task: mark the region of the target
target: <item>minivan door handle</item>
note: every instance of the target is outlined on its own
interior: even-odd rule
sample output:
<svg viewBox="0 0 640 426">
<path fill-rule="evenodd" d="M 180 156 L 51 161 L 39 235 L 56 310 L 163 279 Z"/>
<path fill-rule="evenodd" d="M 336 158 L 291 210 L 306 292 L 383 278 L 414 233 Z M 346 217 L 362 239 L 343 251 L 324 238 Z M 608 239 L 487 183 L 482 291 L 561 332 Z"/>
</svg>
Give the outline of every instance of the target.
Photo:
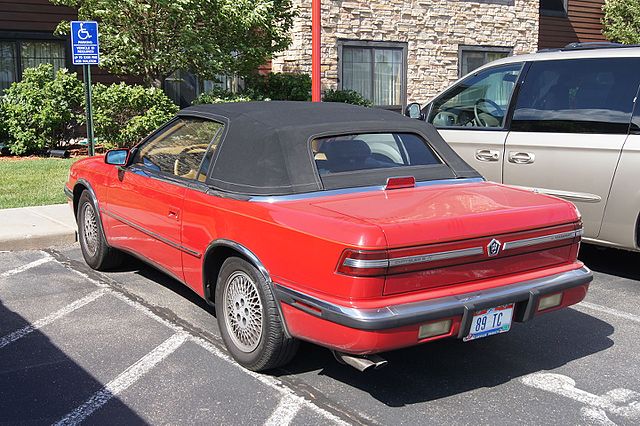
<svg viewBox="0 0 640 426">
<path fill-rule="evenodd" d="M 522 152 L 510 151 L 508 157 L 508 161 L 512 163 L 519 164 L 532 164 L 535 160 L 535 154 L 526 152 Z"/>
<path fill-rule="evenodd" d="M 485 149 L 478 149 L 480 150 L 476 150 L 475 156 L 477 160 L 481 161 L 490 162 L 494 162 L 499 161 L 500 154 L 499 151 L 495 150 Z"/>
</svg>

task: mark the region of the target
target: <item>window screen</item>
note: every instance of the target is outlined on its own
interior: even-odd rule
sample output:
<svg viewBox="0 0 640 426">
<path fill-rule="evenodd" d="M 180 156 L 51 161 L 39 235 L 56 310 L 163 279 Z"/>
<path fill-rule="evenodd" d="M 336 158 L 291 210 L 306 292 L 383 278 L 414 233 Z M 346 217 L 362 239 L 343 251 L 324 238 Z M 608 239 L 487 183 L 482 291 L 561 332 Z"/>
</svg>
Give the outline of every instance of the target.
<svg viewBox="0 0 640 426">
<path fill-rule="evenodd" d="M 189 179 L 198 179 L 203 181 L 212 155 L 219 143 L 222 124 L 208 120 L 190 119 L 178 119 L 174 124 L 155 137 L 144 144 L 137 152 L 134 162 L 149 169 Z M 211 153 L 205 157 L 208 149 Z"/>
<path fill-rule="evenodd" d="M 0 95 L 14 82 L 17 81 L 17 65 L 16 46 L 14 42 L 0 42 Z"/>
<path fill-rule="evenodd" d="M 520 131 L 583 133 L 627 133 L 636 92 L 640 83 L 640 58 L 608 58 L 606 59 L 585 59 L 533 62 L 519 94 L 512 122 L 512 130 Z"/>
<path fill-rule="evenodd" d="M 374 169 L 399 168 L 410 166 L 435 165 L 442 163 L 430 147 L 418 135 L 407 133 L 377 133 L 375 134 L 360 134 L 316 139 L 312 143 L 312 152 L 319 172 L 321 176 L 335 173 L 350 172 Z"/>
</svg>

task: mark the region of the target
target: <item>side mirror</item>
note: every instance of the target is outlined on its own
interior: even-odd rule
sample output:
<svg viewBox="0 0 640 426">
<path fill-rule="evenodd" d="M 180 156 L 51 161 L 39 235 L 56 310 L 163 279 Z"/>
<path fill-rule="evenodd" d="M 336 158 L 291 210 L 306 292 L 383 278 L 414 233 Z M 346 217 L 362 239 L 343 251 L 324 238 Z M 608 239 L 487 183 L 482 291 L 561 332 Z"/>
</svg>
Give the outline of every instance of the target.
<svg viewBox="0 0 640 426">
<path fill-rule="evenodd" d="M 118 166 L 122 166 L 126 165 L 128 160 L 129 154 L 129 149 L 115 149 L 107 151 L 104 162 L 107 164 Z"/>
<path fill-rule="evenodd" d="M 421 107 L 419 103 L 411 103 L 406 107 L 405 111 L 405 115 L 410 118 L 417 119 L 423 119 L 423 115 L 421 112 Z"/>
</svg>

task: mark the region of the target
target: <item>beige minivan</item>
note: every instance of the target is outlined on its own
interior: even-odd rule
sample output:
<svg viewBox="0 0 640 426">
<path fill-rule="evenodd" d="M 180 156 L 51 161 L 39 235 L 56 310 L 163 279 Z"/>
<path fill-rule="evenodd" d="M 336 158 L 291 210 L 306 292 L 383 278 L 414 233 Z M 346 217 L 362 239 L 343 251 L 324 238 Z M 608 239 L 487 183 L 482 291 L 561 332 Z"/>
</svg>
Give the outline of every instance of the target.
<svg viewBox="0 0 640 426">
<path fill-rule="evenodd" d="M 576 45 L 564 49 L 506 58 L 489 63 L 462 78 L 422 108 L 417 103 L 407 106 L 407 115 L 424 119 L 436 126 L 446 141 L 470 164 L 489 180 L 524 187 L 531 190 L 560 197 L 573 202 L 581 212 L 584 224 L 584 239 L 588 242 L 640 252 L 640 105 L 637 101 L 640 82 L 640 47 L 622 47 L 618 45 L 591 46 Z"/>
</svg>

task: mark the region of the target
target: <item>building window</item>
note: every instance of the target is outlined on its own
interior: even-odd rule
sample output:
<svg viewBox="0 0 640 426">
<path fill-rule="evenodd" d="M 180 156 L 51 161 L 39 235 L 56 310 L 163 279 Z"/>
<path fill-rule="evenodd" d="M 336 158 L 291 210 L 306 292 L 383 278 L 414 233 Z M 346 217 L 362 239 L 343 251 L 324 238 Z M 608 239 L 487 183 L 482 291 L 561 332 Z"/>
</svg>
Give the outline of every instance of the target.
<svg viewBox="0 0 640 426">
<path fill-rule="evenodd" d="M 500 47 L 474 46 L 461 46 L 459 49 L 459 77 L 464 76 L 476 69 L 492 61 L 510 56 L 512 53 L 512 48 Z"/>
<path fill-rule="evenodd" d="M 568 0 L 540 0 L 540 7 L 539 7 L 541 15 L 552 16 L 566 17 L 568 13 Z"/>
<path fill-rule="evenodd" d="M 67 61 L 65 45 L 63 41 L 19 40 L 0 40 L 0 94 L 14 82 L 21 80 L 24 70 L 30 68 L 36 67 L 44 63 L 48 63 L 53 65 L 56 72 L 60 69 L 68 66 Z"/>
<path fill-rule="evenodd" d="M 339 88 L 343 90 L 355 90 L 367 99 L 371 100 L 375 106 L 401 111 L 406 101 L 406 65 L 407 47 L 406 43 L 367 42 L 359 41 L 340 41 L 339 46 Z"/>
</svg>

